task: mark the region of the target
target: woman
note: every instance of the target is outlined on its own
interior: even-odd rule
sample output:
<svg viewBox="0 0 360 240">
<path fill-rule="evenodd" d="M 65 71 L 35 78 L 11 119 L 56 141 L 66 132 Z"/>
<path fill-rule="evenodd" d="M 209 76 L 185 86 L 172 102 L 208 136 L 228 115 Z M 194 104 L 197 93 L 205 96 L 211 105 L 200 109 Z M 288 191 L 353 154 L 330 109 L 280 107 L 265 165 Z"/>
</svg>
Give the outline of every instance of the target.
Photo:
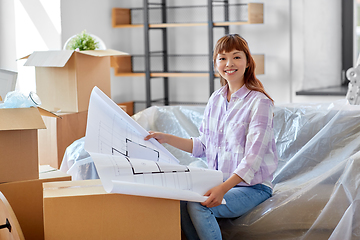
<svg viewBox="0 0 360 240">
<path fill-rule="evenodd" d="M 167 143 L 182 150 L 189 152 L 196 157 L 206 157 L 209 168 L 222 171 L 224 179 L 223 183 L 211 189 L 204 195 L 209 197 L 204 203 L 188 202 L 181 202 L 181 218 L 182 228 L 188 240 L 195 239 L 221 239 L 221 231 L 216 218 L 231 218 L 238 217 L 249 211 L 272 195 L 272 187 L 271 182 L 278 160 L 273 131 L 273 101 L 265 91 L 262 84 L 255 76 L 255 63 L 250 53 L 247 42 L 237 34 L 231 34 L 220 38 L 215 47 L 213 55 L 214 65 L 219 74 L 222 87 L 212 94 L 205 109 L 203 122 L 199 130 L 200 136 L 196 138 L 186 139 L 172 135 L 158 132 L 151 132 L 145 139 L 155 138 L 161 143 Z M 226 199 L 226 205 L 221 205 L 222 198 Z"/>
</svg>

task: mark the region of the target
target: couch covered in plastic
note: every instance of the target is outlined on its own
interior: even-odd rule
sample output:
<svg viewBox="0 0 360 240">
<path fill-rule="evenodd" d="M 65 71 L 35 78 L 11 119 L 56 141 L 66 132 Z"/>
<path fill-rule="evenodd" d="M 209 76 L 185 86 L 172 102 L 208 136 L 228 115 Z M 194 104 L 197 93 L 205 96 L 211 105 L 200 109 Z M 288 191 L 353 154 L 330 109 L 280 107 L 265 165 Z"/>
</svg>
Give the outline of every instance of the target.
<svg viewBox="0 0 360 240">
<path fill-rule="evenodd" d="M 274 128 L 277 148 L 279 156 L 279 165 L 274 175 L 273 183 L 274 187 L 273 196 L 243 216 L 233 219 L 219 219 L 224 239 L 360 239 L 360 106 L 349 105 L 345 100 L 329 103 L 293 104 L 276 105 L 274 111 Z M 204 106 L 153 106 L 134 115 L 133 119 L 148 130 L 167 132 L 182 137 L 198 136 L 198 129 L 201 123 Z M 83 139 L 79 139 L 69 146 L 64 156 L 61 169 L 71 174 L 74 180 L 98 178 L 96 170 L 90 157 L 83 148 Z M 180 160 L 180 164 L 207 167 L 205 159 L 195 158 L 189 154 L 168 145 L 164 146 Z"/>
</svg>

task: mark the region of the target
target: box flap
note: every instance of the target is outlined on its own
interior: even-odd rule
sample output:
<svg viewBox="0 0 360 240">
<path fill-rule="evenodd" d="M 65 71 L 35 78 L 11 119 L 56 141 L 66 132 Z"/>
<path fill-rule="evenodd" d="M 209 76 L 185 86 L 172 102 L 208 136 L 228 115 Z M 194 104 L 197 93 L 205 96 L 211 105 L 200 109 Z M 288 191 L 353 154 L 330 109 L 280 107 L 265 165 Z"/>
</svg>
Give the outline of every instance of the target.
<svg viewBox="0 0 360 240">
<path fill-rule="evenodd" d="M 95 50 L 83 51 L 79 51 L 79 53 L 80 53 L 92 56 L 99 57 L 109 56 L 113 56 L 130 55 L 127 53 L 111 49 L 107 49 L 105 50 Z"/>
<path fill-rule="evenodd" d="M 40 113 L 42 116 L 52 117 L 59 118 L 63 118 L 54 113 L 40 107 L 38 107 L 38 109 Z"/>
<path fill-rule="evenodd" d="M 39 173 L 44 173 L 48 172 L 57 171 L 57 169 L 52 167 L 49 165 L 39 165 Z"/>
<path fill-rule="evenodd" d="M 43 183 L 44 198 L 55 197 L 78 196 L 108 194 L 104 189 L 100 179 L 92 179 L 90 180 L 71 181 L 53 182 L 49 182 Z"/>
<path fill-rule="evenodd" d="M 71 175 L 69 175 L 57 169 L 52 167 L 49 165 L 40 165 L 39 168 L 39 179 L 43 179 L 43 180 L 47 179 L 58 178 L 68 178 L 67 180 L 63 179 L 66 181 L 70 181 L 71 179 Z"/>
<path fill-rule="evenodd" d="M 22 57 L 18 59 L 16 59 L 16 61 L 21 60 L 28 59 L 29 58 L 31 54 L 27 54 L 29 55 Z"/>
<path fill-rule="evenodd" d="M 36 51 L 31 54 L 28 58 L 24 65 L 25 66 L 46 67 L 64 67 L 72 55 L 74 51 L 70 50 L 60 50 L 58 51 Z"/>
<path fill-rule="evenodd" d="M 46 127 L 43 121 L 38 109 L 36 108 L 3 108 L 5 109 L 0 109 L 0 130 L 18 130 L 39 129 L 45 129 Z"/>
</svg>

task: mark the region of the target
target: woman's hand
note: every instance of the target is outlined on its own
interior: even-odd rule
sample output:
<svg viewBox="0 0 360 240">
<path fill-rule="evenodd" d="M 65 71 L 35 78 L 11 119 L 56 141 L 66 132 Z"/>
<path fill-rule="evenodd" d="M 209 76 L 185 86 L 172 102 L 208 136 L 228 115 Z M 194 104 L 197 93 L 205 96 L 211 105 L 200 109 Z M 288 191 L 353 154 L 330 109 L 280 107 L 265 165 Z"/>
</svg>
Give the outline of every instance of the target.
<svg viewBox="0 0 360 240">
<path fill-rule="evenodd" d="M 223 188 L 223 184 L 221 184 L 209 190 L 204 196 L 208 196 L 208 198 L 205 202 L 201 203 L 202 205 L 207 207 L 210 208 L 215 207 L 220 205 L 227 190 Z"/>
<path fill-rule="evenodd" d="M 162 144 L 163 143 L 167 143 L 167 134 L 159 132 L 157 132 L 149 131 L 150 134 L 144 138 L 144 140 L 148 140 L 152 138 L 156 139 L 158 142 Z"/>
<path fill-rule="evenodd" d="M 207 208 L 215 207 L 220 205 L 224 197 L 224 196 L 228 191 L 239 183 L 243 181 L 243 179 L 234 173 L 233 175 L 224 182 L 214 187 L 208 191 L 206 193 L 204 196 L 208 196 L 208 199 L 204 202 L 200 203 L 204 206 L 209 207 Z"/>
<path fill-rule="evenodd" d="M 191 153 L 192 151 L 193 144 L 192 139 L 187 139 L 175 136 L 170 134 L 159 132 L 149 131 L 149 135 L 144 138 L 144 140 L 148 140 L 152 138 L 156 139 L 160 144 L 166 143 L 172 146 L 187 152 Z"/>
</svg>

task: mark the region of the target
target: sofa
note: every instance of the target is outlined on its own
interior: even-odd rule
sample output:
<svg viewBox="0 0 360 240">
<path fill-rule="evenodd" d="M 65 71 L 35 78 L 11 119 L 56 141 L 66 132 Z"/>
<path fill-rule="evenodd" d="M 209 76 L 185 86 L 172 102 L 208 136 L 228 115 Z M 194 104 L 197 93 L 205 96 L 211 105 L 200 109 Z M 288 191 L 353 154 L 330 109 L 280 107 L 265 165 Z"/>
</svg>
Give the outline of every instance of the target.
<svg viewBox="0 0 360 240">
<path fill-rule="evenodd" d="M 218 219 L 224 239 L 360 239 L 360 193 L 358 189 L 360 185 L 360 106 L 351 105 L 345 100 L 326 103 L 288 104 L 274 105 L 274 130 L 279 159 L 279 164 L 274 176 L 273 183 L 274 187 L 273 196 L 265 201 L 249 212 L 242 216 L 234 219 Z M 164 132 L 187 138 L 199 135 L 198 129 L 201 124 L 204 106 L 153 106 L 133 115 L 132 118 L 147 130 L 151 130 Z M 61 169 L 72 175 L 75 180 L 99 178 L 91 158 L 83 148 L 83 139 L 79 139 L 69 146 L 65 153 Z M 180 164 L 207 168 L 205 159 L 195 158 L 189 154 L 165 144 L 164 146 L 179 160 Z"/>
</svg>

